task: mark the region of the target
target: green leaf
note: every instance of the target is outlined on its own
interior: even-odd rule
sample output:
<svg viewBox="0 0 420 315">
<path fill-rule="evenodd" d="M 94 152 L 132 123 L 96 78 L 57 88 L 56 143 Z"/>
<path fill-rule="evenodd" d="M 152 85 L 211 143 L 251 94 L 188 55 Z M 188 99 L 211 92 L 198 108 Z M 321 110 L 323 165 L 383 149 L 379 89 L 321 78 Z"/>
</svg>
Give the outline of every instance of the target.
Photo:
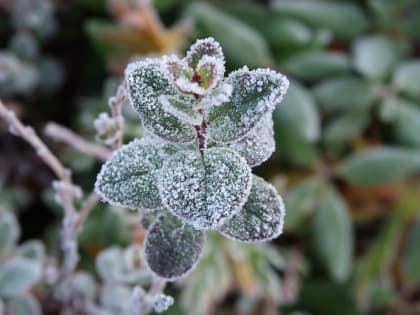
<svg viewBox="0 0 420 315">
<path fill-rule="evenodd" d="M 402 271 L 405 282 L 405 284 L 411 288 L 415 289 L 420 281 L 420 271 L 418 267 L 420 264 L 420 252 L 418 251 L 418 247 L 420 243 L 420 222 L 416 221 L 412 229 L 408 233 L 408 237 L 406 243 L 404 246 L 402 257 Z"/>
<path fill-rule="evenodd" d="M 196 137 L 196 133 L 193 126 L 180 120 L 171 114 L 163 110 L 160 100 L 160 95 L 165 95 L 168 97 L 174 97 L 181 102 L 193 102 L 193 97 L 185 96 L 181 96 L 170 83 L 163 73 L 161 65 L 162 61 L 158 59 L 147 59 L 145 60 L 132 63 L 128 65 L 125 74 L 128 86 L 128 97 L 132 106 L 139 114 L 145 129 L 166 140 L 173 142 L 179 142 L 184 143 L 193 141 Z"/>
<path fill-rule="evenodd" d="M 308 90 L 296 82 L 293 82 L 290 87 L 287 94 L 285 96 L 281 106 L 277 107 L 273 115 L 276 124 L 281 126 L 296 137 L 312 143 L 319 139 L 320 133 L 320 119 L 317 107 L 312 96 Z"/>
<path fill-rule="evenodd" d="M 20 235 L 20 228 L 14 214 L 8 211 L 0 211 L 0 255 L 4 252 L 9 251 L 15 246 Z"/>
<path fill-rule="evenodd" d="M 17 295 L 12 298 L 7 304 L 7 308 L 10 315 L 41 315 L 42 311 L 40 303 L 32 296 L 30 295 Z"/>
<path fill-rule="evenodd" d="M 92 300 L 96 298 L 97 291 L 97 287 L 96 280 L 93 276 L 87 272 L 81 271 L 74 273 L 71 280 L 72 284 L 71 283 L 72 288 L 77 296 L 79 296 L 83 298 Z"/>
<path fill-rule="evenodd" d="M 419 105 L 413 103 L 400 98 L 390 98 L 385 100 L 381 107 L 381 118 L 386 122 L 392 125 L 394 137 L 399 143 L 419 147 L 420 145 L 420 109 Z"/>
<path fill-rule="evenodd" d="M 328 145 L 335 146 L 343 146 L 349 141 L 362 134 L 363 130 L 369 122 L 369 112 L 364 109 L 358 109 L 343 113 L 335 118 L 329 122 L 325 128 L 324 136 L 324 140 Z"/>
<path fill-rule="evenodd" d="M 33 261 L 38 263 L 41 265 L 44 263 L 45 259 L 45 247 L 43 243 L 41 241 L 37 240 L 29 240 L 31 241 L 27 241 L 20 246 L 19 247 L 17 252 L 17 256 L 33 260 Z"/>
<path fill-rule="evenodd" d="M 100 299 L 100 304 L 108 310 L 113 314 L 121 314 L 123 315 L 128 314 L 132 314 L 132 291 L 129 286 L 114 284 L 116 283 L 109 283 L 111 284 L 106 284 L 102 287 L 99 299 Z"/>
<path fill-rule="evenodd" d="M 227 146 L 235 151 L 246 160 L 248 164 L 252 167 L 259 165 L 268 159 L 272 154 L 275 150 L 275 143 L 273 133 L 273 121 L 270 113 L 266 115 L 256 126 L 256 127 L 252 130 L 242 139 L 237 142 L 231 143 Z"/>
<path fill-rule="evenodd" d="M 198 261 L 204 244 L 205 236 L 203 232 L 196 230 L 191 226 L 179 220 L 172 216 L 161 216 L 152 226 L 147 233 L 144 248 L 146 262 L 151 271 L 156 275 L 167 280 L 175 280 L 183 276 L 192 271 Z"/>
<path fill-rule="evenodd" d="M 161 206 L 161 203 L 157 186 L 156 187 L 155 173 L 160 167 L 163 161 L 172 153 L 176 151 L 176 147 L 170 144 L 157 144 L 146 139 L 133 141 L 114 152 L 110 159 L 103 165 L 101 170 L 97 177 L 95 188 L 96 192 L 101 195 L 102 199 L 111 204 L 117 206 L 135 209 L 152 209 Z"/>
<path fill-rule="evenodd" d="M 420 91 L 419 87 L 420 77 L 420 60 L 415 60 L 409 61 L 401 64 L 397 69 L 395 73 L 393 78 L 393 82 L 399 91 L 403 92 L 410 96 L 414 98 L 420 99 Z"/>
<path fill-rule="evenodd" d="M 278 73 L 268 69 L 262 69 L 250 70 L 246 67 L 231 73 L 225 81 L 232 86 L 233 90 L 230 101 L 218 106 L 210 108 L 206 114 L 206 118 L 209 125 L 207 130 L 210 138 L 217 142 L 232 142 L 241 138 L 247 134 L 262 118 L 266 113 L 270 113 L 275 109 L 276 105 L 280 103 L 288 88 L 289 82 L 286 77 Z"/>
<path fill-rule="evenodd" d="M 317 254 L 319 255 L 332 278 L 338 282 L 346 281 L 350 275 L 352 269 L 353 249 L 353 233 L 350 219 L 346 205 L 339 194 L 333 190 L 329 190 L 322 196 L 319 207 L 316 213 L 313 223 L 312 236 Z"/>
<path fill-rule="evenodd" d="M 184 102 L 175 98 L 169 98 L 165 95 L 160 95 L 159 100 L 165 112 L 171 114 L 183 122 L 188 123 L 194 125 L 200 125 L 203 119 L 202 115 L 192 107 L 192 104 Z"/>
<path fill-rule="evenodd" d="M 365 150 L 354 154 L 349 157 L 342 162 L 338 169 L 338 174 L 351 183 L 357 185 L 376 185 L 404 178 L 417 171 L 420 170 L 420 155 L 418 151 L 408 150 L 395 147 L 380 147 Z"/>
<path fill-rule="evenodd" d="M 163 203 L 173 213 L 198 229 L 214 229 L 222 224 L 240 210 L 249 194 L 251 187 L 251 170 L 244 159 L 231 149 L 215 147 L 205 151 L 203 157 L 199 152 L 186 150 L 178 153 L 164 163 L 160 173 L 159 187 Z"/>
<path fill-rule="evenodd" d="M 299 229 L 307 218 L 316 210 L 319 200 L 319 196 L 322 190 L 321 182 L 316 178 L 308 178 L 294 186 L 289 190 L 285 196 L 285 202 L 287 209 L 285 221 L 285 229 L 293 231 Z"/>
<path fill-rule="evenodd" d="M 37 263 L 29 259 L 23 258 L 15 258 L 0 266 L 0 297 L 10 297 L 23 292 L 29 289 L 38 282 L 41 276 L 42 271 L 41 266 Z"/>
<path fill-rule="evenodd" d="M 368 36 L 357 39 L 354 43 L 353 49 L 354 59 L 354 65 L 357 71 L 366 77 L 370 79 L 382 80 L 388 77 L 392 71 L 398 60 L 398 55 L 394 43 L 386 37 L 380 36 Z"/>
<path fill-rule="evenodd" d="M 353 110 L 357 108 L 364 108 L 369 107 L 375 98 L 375 89 L 373 85 L 362 79 L 352 76 L 344 76 L 342 77 L 338 77 L 324 81 L 316 85 L 313 91 L 316 98 L 322 108 L 328 111 L 340 111 Z"/>
<path fill-rule="evenodd" d="M 199 29 L 202 29 L 207 36 L 212 36 L 222 45 L 226 58 L 230 64 L 239 66 L 245 64 L 251 66 L 258 66 L 270 63 L 271 58 L 267 43 L 263 37 L 256 30 L 237 19 L 206 3 L 200 2 L 191 4 L 185 11 L 187 16 L 194 18 L 195 22 Z"/>
<path fill-rule="evenodd" d="M 301 46 L 307 44 L 309 44 L 312 39 L 312 30 L 306 25 L 293 19 L 276 14 L 267 9 L 263 6 L 255 3 L 249 2 L 240 4 L 228 2 L 220 2 L 217 7 L 239 19 L 243 22 L 253 27 L 264 36 L 271 46 L 278 48 L 286 48 L 290 46 Z"/>
<path fill-rule="evenodd" d="M 219 230 L 222 234 L 231 239 L 244 242 L 255 242 L 271 240 L 278 237 L 282 231 L 285 213 L 285 209 L 283 201 L 273 186 L 266 182 L 261 178 L 254 175 L 252 181 L 252 189 L 247 201 L 241 210 L 219 228 Z"/>
<path fill-rule="evenodd" d="M 224 59 L 224 55 L 221 47 L 219 43 L 212 38 L 201 39 L 196 41 L 190 48 L 186 54 L 185 60 L 192 69 L 196 69 L 200 61 L 204 56 L 208 56 L 216 59 L 220 63 L 224 64 L 225 60 Z"/>
<path fill-rule="evenodd" d="M 302 80 L 314 81 L 332 75 L 346 73 L 350 72 L 351 64 L 349 56 L 343 53 L 312 50 L 309 50 L 292 56 L 283 62 L 282 66 L 291 74 Z"/>
<path fill-rule="evenodd" d="M 349 2 L 338 2 L 318 0 L 301 0 L 297 1 L 291 0 L 272 0 L 272 6 L 275 11 L 283 14 L 298 18 L 314 26 L 323 27 L 327 28 L 334 32 L 338 37 L 351 37 L 365 30 L 368 25 L 368 20 L 361 8 Z"/>
</svg>

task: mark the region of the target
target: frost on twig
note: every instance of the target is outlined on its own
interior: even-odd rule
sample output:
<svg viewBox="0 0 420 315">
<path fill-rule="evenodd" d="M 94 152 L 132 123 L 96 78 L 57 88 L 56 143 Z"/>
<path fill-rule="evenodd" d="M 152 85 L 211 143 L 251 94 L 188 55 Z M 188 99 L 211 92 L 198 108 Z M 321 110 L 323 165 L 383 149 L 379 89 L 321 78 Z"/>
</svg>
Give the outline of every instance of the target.
<svg viewBox="0 0 420 315">
<path fill-rule="evenodd" d="M 206 230 L 218 230 L 227 237 L 245 242 L 254 242 L 267 240 L 277 237 L 282 231 L 285 208 L 282 199 L 272 186 L 259 177 L 252 176 L 251 167 L 258 165 L 268 159 L 274 150 L 272 114 L 286 92 L 289 83 L 286 77 L 270 69 L 249 70 L 246 66 L 224 77 L 225 68 L 223 52 L 219 44 L 212 38 L 197 40 L 182 60 L 175 56 L 165 56 L 161 58 L 149 58 L 129 64 L 125 72 L 128 99 L 142 121 L 145 137 L 123 146 L 105 163 L 97 177 L 96 190 L 103 200 L 113 205 L 138 209 L 147 230 L 144 248 L 144 258 L 147 266 L 154 275 L 167 281 L 173 281 L 189 273 L 198 262 L 203 246 Z M 161 298 L 155 310 L 164 309 L 170 300 Z M 137 302 L 147 294 L 135 289 L 134 295 Z"/>
</svg>

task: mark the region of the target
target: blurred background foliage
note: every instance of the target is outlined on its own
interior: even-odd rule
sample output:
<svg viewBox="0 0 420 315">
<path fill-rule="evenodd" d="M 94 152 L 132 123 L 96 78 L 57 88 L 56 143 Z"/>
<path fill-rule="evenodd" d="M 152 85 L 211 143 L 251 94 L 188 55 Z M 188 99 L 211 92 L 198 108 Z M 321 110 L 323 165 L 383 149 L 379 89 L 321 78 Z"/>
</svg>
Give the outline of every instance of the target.
<svg viewBox="0 0 420 315">
<path fill-rule="evenodd" d="M 420 35 L 420 2 L 416 0 L 275 0 L 268 1 L 114 0 L 0 0 L 0 97 L 24 120 L 40 130 L 47 121 L 54 120 L 66 125 L 89 139 L 95 139 L 93 122 L 100 113 L 107 110 L 107 98 L 114 94 L 127 61 L 149 56 L 183 52 L 196 38 L 212 36 L 222 44 L 227 60 L 227 68 L 231 70 L 246 64 L 250 67 L 270 67 L 287 75 L 292 80 L 289 92 L 274 114 L 276 144 L 277 150 L 273 157 L 257 169 L 257 173 L 271 181 L 285 198 L 287 209 L 285 233 L 271 244 L 255 245 L 233 243 L 217 235 L 210 235 L 206 250 L 196 270 L 184 280 L 169 288 L 176 304 L 164 314 L 213 314 L 366 315 L 370 314 L 409 315 L 420 314 Z M 54 203 L 49 186 L 53 176 L 26 144 L 2 131 L 0 138 L 0 259 L 0 265 L 10 251 L 22 260 L 22 251 L 30 244 L 38 254 L 25 262 L 35 268 L 44 260 L 44 248 L 41 243 L 27 243 L 30 238 L 42 239 L 50 254 L 55 250 L 61 209 Z M 132 213 L 101 204 L 93 212 L 80 236 L 82 255 L 80 269 L 107 283 L 106 272 L 101 273 L 100 258 L 105 254 L 116 267 L 122 248 L 113 247 L 114 254 L 108 252 L 112 246 L 127 246 L 142 242 L 144 236 L 133 222 Z M 99 162 L 62 145 L 51 143 L 55 150 L 75 172 L 76 180 L 89 191 L 100 166 Z M 42 307 L 45 314 L 56 314 L 42 297 L 46 288 L 39 286 L 30 289 L 30 283 L 11 297 L 0 289 L 0 297 L 6 297 L 10 313 L 31 315 L 12 310 L 23 304 L 30 308 Z M 126 140 L 141 136 L 142 132 L 135 114 L 125 105 L 127 123 Z M 128 291 L 119 287 L 119 292 L 107 292 L 114 314 L 123 314 L 124 296 Z M 6 240 L 6 229 L 15 229 L 12 239 Z M 83 293 L 96 300 L 99 294 L 92 290 Z M 82 283 L 93 283 L 93 279 L 80 276 Z M 40 298 L 41 305 L 34 306 L 34 296 Z M 95 258 L 100 273 L 94 275 Z"/>
</svg>

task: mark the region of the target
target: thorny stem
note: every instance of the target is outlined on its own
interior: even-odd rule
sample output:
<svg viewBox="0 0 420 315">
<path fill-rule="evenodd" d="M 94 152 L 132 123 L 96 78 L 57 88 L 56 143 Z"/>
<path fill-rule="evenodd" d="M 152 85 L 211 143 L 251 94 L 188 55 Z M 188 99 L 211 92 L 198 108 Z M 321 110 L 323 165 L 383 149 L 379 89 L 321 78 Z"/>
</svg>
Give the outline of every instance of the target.
<svg viewBox="0 0 420 315">
<path fill-rule="evenodd" d="M 77 134 L 63 126 L 60 125 L 53 122 L 47 124 L 44 130 L 45 134 L 55 140 L 63 142 L 88 155 L 94 156 L 103 161 L 107 160 L 111 153 L 109 150 L 101 146 L 90 143 L 85 140 Z"/>
</svg>

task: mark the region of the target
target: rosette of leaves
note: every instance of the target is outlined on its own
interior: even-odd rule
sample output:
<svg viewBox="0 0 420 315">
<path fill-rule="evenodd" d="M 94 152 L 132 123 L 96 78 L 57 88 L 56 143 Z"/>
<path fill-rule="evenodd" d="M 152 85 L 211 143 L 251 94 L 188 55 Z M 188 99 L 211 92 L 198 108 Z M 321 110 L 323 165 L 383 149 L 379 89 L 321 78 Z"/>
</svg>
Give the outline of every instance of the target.
<svg viewBox="0 0 420 315">
<path fill-rule="evenodd" d="M 183 59 L 173 56 L 143 60 L 130 64 L 125 71 L 129 101 L 140 116 L 146 135 L 143 139 L 135 140 L 116 151 L 103 166 L 96 180 L 96 190 L 104 200 L 114 205 L 140 210 L 151 218 L 144 246 L 144 257 L 147 265 L 155 275 L 172 281 L 188 273 L 195 265 L 200 257 L 205 237 L 205 231 L 216 230 L 229 238 L 243 242 L 255 242 L 269 240 L 278 236 L 282 230 L 285 209 L 282 199 L 271 184 L 252 174 L 251 168 L 267 160 L 274 150 L 272 112 L 281 101 L 288 88 L 288 81 L 286 77 L 269 69 L 250 70 L 246 67 L 231 73 L 225 78 L 224 56 L 220 45 L 212 38 L 197 40 Z"/>
</svg>

